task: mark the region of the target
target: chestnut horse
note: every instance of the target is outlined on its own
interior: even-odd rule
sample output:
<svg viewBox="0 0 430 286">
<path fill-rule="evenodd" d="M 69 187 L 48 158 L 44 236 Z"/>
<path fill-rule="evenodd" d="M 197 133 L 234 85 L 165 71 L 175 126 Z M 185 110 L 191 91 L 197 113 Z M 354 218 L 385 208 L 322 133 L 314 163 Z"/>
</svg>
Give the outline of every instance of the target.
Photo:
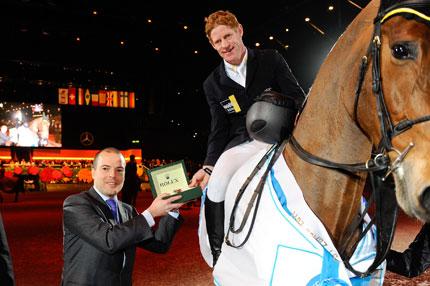
<svg viewBox="0 0 430 286">
<path fill-rule="evenodd" d="M 216 285 L 355 285 L 353 279 L 363 279 L 360 285 L 382 284 L 385 267 L 382 254 L 381 266 L 371 269 L 379 272 L 378 276 L 363 277 L 372 274 L 365 271 L 373 261 L 363 266 L 355 274 L 345 269 L 337 250 L 351 240 L 348 228 L 365 206 L 362 197 L 367 176 L 374 171 L 382 172 L 384 177 L 390 174 L 394 176 L 397 201 L 406 213 L 423 221 L 430 221 L 430 162 L 426 156 L 430 153 L 430 8 L 429 0 L 398 1 L 373 0 L 358 15 L 339 39 L 320 68 L 294 132 L 283 153 L 270 170 L 261 195 L 255 201 L 251 199 L 258 182 L 251 182 L 243 194 L 238 195 L 238 191 L 264 153 L 258 154 L 238 170 L 229 185 L 225 201 L 227 238 L 222 247 L 222 253 L 213 271 Z M 371 231 L 364 236 L 357 248 L 349 248 L 350 256 L 366 249 L 369 257 L 375 258 L 375 250 L 378 243 L 374 241 L 375 228 L 371 226 Z M 244 223 L 244 233 L 233 232 L 248 214 L 247 208 L 250 204 L 259 210 L 258 214 Z M 301 195 L 305 200 L 295 208 L 289 205 L 301 200 Z M 370 223 L 364 218 L 360 226 L 364 228 Z M 307 222 L 314 218 L 319 221 L 313 226 Z M 353 264 L 366 259 L 356 257 Z M 377 278 L 379 282 L 370 282 Z M 310 211 L 303 210 L 309 206 Z M 256 177 L 261 176 L 261 170 Z"/>
</svg>

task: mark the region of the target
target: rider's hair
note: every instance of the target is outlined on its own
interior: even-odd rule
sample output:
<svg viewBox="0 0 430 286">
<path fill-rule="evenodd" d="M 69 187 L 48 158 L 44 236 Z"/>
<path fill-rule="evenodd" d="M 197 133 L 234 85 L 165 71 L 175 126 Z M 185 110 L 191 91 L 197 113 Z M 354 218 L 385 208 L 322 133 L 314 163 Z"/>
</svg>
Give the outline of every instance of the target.
<svg viewBox="0 0 430 286">
<path fill-rule="evenodd" d="M 239 27 L 240 24 L 234 14 L 228 11 L 219 10 L 211 14 L 207 17 L 205 19 L 205 31 L 206 35 L 211 43 L 211 39 L 210 35 L 213 29 L 218 26 L 220 25 L 224 25 L 230 27 L 234 29 Z"/>
</svg>

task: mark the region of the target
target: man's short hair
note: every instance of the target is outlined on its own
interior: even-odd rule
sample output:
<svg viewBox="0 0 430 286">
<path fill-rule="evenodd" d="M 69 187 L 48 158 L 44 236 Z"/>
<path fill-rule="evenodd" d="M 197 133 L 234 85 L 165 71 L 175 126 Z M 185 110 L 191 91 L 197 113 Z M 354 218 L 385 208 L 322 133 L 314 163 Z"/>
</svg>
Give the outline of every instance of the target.
<svg viewBox="0 0 430 286">
<path fill-rule="evenodd" d="M 210 35 L 213 29 L 218 26 L 220 25 L 224 25 L 233 28 L 237 28 L 240 24 L 234 14 L 228 11 L 219 10 L 206 17 L 205 20 L 205 31 L 207 38 L 211 41 Z"/>
<path fill-rule="evenodd" d="M 124 162 L 125 160 L 122 154 L 117 148 L 111 147 L 107 147 L 97 152 L 94 158 L 92 166 L 92 169 L 96 169 L 98 162 L 98 160 L 101 154 L 104 153 L 112 153 L 120 155 L 122 158 Z"/>
</svg>

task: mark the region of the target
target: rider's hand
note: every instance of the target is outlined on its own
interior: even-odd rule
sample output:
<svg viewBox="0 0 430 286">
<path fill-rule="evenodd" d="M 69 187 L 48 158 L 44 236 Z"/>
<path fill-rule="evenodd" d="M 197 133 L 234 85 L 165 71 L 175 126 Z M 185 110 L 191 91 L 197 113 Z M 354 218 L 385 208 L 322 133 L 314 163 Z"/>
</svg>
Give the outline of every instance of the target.
<svg viewBox="0 0 430 286">
<path fill-rule="evenodd" d="M 194 187 L 199 186 L 203 189 L 205 188 L 207 184 L 210 177 L 210 176 L 204 169 L 206 168 L 212 171 L 213 167 L 214 166 L 204 165 L 202 169 L 198 170 L 194 175 L 191 180 L 189 187 Z"/>
<path fill-rule="evenodd" d="M 175 210 L 181 207 L 184 203 L 172 203 L 175 201 L 181 198 L 181 195 L 176 195 L 166 199 L 164 199 L 164 198 L 169 195 L 164 193 L 157 196 L 147 210 L 149 211 L 153 218 L 164 216 L 169 212 L 173 210 Z"/>
</svg>

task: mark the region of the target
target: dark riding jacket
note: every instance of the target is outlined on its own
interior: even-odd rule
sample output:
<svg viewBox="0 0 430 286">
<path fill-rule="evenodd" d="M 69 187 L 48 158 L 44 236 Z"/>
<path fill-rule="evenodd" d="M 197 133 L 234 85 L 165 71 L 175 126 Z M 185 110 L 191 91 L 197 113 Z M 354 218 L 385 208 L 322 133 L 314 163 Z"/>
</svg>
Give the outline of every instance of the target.
<svg viewBox="0 0 430 286">
<path fill-rule="evenodd" d="M 209 107 L 211 115 L 211 131 L 209 135 L 207 152 L 204 164 L 214 166 L 223 151 L 240 144 L 250 139 L 246 129 L 246 114 L 251 105 L 254 103 L 254 99 L 262 93 L 265 89 L 270 88 L 283 94 L 288 95 L 303 101 L 305 99 L 305 95 L 283 57 L 275 50 L 258 50 L 248 49 L 246 82 L 244 87 L 229 78 L 225 70 L 224 61 L 212 72 L 204 82 L 203 87 Z"/>
</svg>

